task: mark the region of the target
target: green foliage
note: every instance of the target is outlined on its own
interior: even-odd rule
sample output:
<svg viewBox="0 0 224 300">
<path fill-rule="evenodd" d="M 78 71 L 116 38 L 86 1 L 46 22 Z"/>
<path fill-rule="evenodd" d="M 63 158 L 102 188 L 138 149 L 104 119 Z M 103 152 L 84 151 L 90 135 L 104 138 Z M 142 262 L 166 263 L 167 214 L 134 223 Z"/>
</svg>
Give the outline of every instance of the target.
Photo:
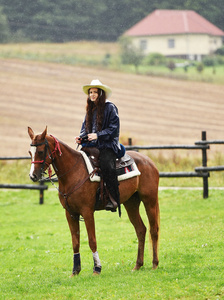
<svg viewBox="0 0 224 300">
<path fill-rule="evenodd" d="M 217 65 L 224 65 L 224 55 L 217 55 L 216 58 Z"/>
<path fill-rule="evenodd" d="M 147 55 L 144 60 L 144 62 L 146 65 L 157 66 L 161 65 L 165 65 L 166 61 L 166 57 L 159 53 L 152 53 L 148 55 Z"/>
<path fill-rule="evenodd" d="M 106 53 L 104 58 L 102 62 L 104 66 L 108 66 L 109 65 L 111 60 L 111 56 L 110 53 Z"/>
<path fill-rule="evenodd" d="M 111 1 L 95 0 L 94 3 L 89 0 L 50 1 L 43 0 L 43 1 L 30 0 L 18 1 L 0 0 L 0 4 L 4 7 L 4 12 L 7 16 L 13 33 L 22 30 L 25 36 L 37 41 L 44 41 L 62 42 L 74 40 L 95 40 L 114 41 L 128 28 L 145 16 L 147 12 L 151 12 L 146 2 L 139 4 L 139 1 L 123 1 L 117 0 Z M 130 14 L 124 14 L 127 10 Z"/>
<path fill-rule="evenodd" d="M 94 3 L 90 0 L 57 0 L 53 1 L 41 0 L 43 1 L 29 0 L 18 1 L 12 0 L 0 0 L 0 4 L 3 8 L 3 12 L 7 17 L 10 29 L 14 35 L 20 30 L 19 35 L 29 40 L 38 41 L 45 41 L 62 42 L 74 40 L 84 40 L 115 41 L 128 29 L 156 9 L 180 9 L 185 10 L 187 9 L 194 10 L 224 31 L 224 25 L 222 1 L 209 0 L 209 1 L 201 0 L 196 1 L 192 0 L 185 1 L 173 0 L 163 0 L 158 3 L 150 2 L 146 0 L 127 0 L 123 1 L 117 0 L 109 1 L 99 0 L 95 0 Z"/>
<path fill-rule="evenodd" d="M 200 73 L 204 70 L 204 64 L 202 63 L 198 63 L 196 66 L 197 71 Z"/>
<path fill-rule="evenodd" d="M 176 68 L 175 63 L 173 60 L 169 60 L 167 63 L 167 68 L 171 71 L 172 71 Z"/>
<path fill-rule="evenodd" d="M 2 7 L 0 7 L 0 43 L 6 43 L 10 38 L 10 31 L 7 18 L 5 14 L 3 14 L 2 9 Z"/>
<path fill-rule="evenodd" d="M 121 72 L 132 73 L 136 73 L 136 69 L 134 65 L 124 65 L 121 61 L 118 43 L 105 43 L 93 41 L 81 41 L 77 42 L 56 44 L 48 43 L 31 43 L 9 44 L 0 45 L 0 58 L 13 58 L 29 60 L 50 62 L 82 66 L 96 66 L 100 68 L 102 67 Z M 154 65 L 149 66 L 144 63 L 144 59 L 138 67 L 138 73 L 143 75 L 165 77 L 193 81 L 201 81 L 219 84 L 224 84 L 224 74 L 223 63 L 224 61 L 222 56 L 216 56 L 217 64 L 215 67 L 215 75 L 213 67 L 205 67 L 203 71 L 203 75 L 197 72 L 196 63 L 189 62 L 186 73 L 184 67 L 177 67 L 174 72 L 170 72 L 168 68 L 164 65 L 152 66 Z M 186 60 L 172 59 L 177 64 L 182 63 L 182 65 L 186 65 Z"/>
<path fill-rule="evenodd" d="M 216 57 L 212 55 L 208 56 L 206 56 L 202 59 L 202 63 L 206 66 L 215 66 L 216 64 Z"/>
<path fill-rule="evenodd" d="M 46 192 L 45 205 L 38 205 L 37 191 L 3 191 L 0 195 L 1 216 L 0 221 L 1 240 L 0 245 L 1 274 L 0 286 L 1 294 L 0 298 L 9 300 L 36 299 L 125 299 L 222 299 L 224 295 L 223 269 L 224 265 L 222 248 L 224 247 L 223 234 L 224 204 L 223 199 L 223 191 L 213 191 L 208 199 L 202 199 L 201 191 L 178 191 L 164 190 L 159 192 L 160 206 L 160 263 L 157 270 L 151 270 L 151 255 L 148 249 L 148 240 L 146 240 L 145 255 L 145 263 L 140 271 L 130 272 L 135 264 L 137 252 L 137 238 L 123 206 L 121 219 L 116 214 L 104 211 L 95 213 L 98 250 L 102 265 L 102 275 L 92 277 L 93 262 L 84 223 L 80 223 L 81 241 L 81 258 L 82 270 L 78 277 L 68 278 L 72 270 L 72 252 L 71 237 L 62 206 L 58 202 L 56 191 Z M 142 205 L 141 212 L 145 225 L 149 226 Z"/>
<path fill-rule="evenodd" d="M 224 46 L 222 46 L 222 47 L 216 50 L 215 53 L 216 54 L 224 56 Z"/>
<path fill-rule="evenodd" d="M 144 55 L 142 51 L 134 46 L 132 43 L 132 42 L 131 38 L 127 37 L 121 37 L 119 40 L 120 45 L 121 49 L 121 60 L 123 64 L 127 64 L 134 65 L 137 73 L 138 67 L 141 63 L 144 57 Z"/>
</svg>

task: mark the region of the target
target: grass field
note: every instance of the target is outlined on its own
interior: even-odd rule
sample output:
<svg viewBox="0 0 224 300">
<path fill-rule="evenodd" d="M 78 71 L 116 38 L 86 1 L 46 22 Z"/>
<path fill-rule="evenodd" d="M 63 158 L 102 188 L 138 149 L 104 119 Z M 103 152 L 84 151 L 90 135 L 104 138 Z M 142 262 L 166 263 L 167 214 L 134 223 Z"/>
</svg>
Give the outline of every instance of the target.
<svg viewBox="0 0 224 300">
<path fill-rule="evenodd" d="M 88 246 L 86 231 L 83 222 L 81 226 L 81 251 L 82 271 L 78 277 L 68 278 L 72 270 L 72 251 L 71 240 L 63 209 L 60 205 L 55 191 L 50 191 L 46 193 L 44 206 L 38 205 L 38 192 L 28 191 L 1 191 L 0 198 L 1 213 L 0 224 L 0 260 L 1 266 L 0 279 L 0 298 L 5 300 L 18 299 L 224 299 L 224 282 L 223 275 L 224 263 L 223 254 L 224 212 L 223 191 L 212 190 L 208 199 L 202 199 L 200 191 L 176 191 L 167 190 L 159 192 L 161 217 L 160 248 L 160 264 L 157 270 L 151 270 L 151 259 L 148 249 L 148 242 L 145 249 L 145 265 L 139 272 L 130 272 L 134 266 L 137 253 L 137 243 L 135 234 L 123 207 L 121 220 L 117 214 L 107 212 L 96 212 L 96 225 L 98 245 L 98 250 L 103 268 L 100 276 L 92 277 L 92 270 L 93 264 L 91 252 Z M 147 224 L 144 211 L 142 208 L 143 220 Z"/>
<path fill-rule="evenodd" d="M 120 55 L 121 51 L 119 43 L 105 43 L 93 41 L 77 41 L 75 42 L 70 42 L 61 44 L 49 43 L 36 43 L 14 44 L 6 44 L 0 46 L 0 57 L 5 58 L 16 58 L 37 61 L 45 61 L 49 62 L 80 66 L 80 65 L 87 66 L 95 66 L 107 68 L 111 70 L 128 73 L 136 73 L 135 65 L 122 65 Z M 194 81 L 210 82 L 218 84 L 224 84 L 224 65 L 219 65 L 215 67 L 205 67 L 203 72 L 199 73 L 197 70 L 196 65 L 189 66 L 187 73 L 182 66 L 182 68 L 177 68 L 172 72 L 165 66 L 155 66 L 148 65 L 143 62 L 138 68 L 138 73 L 144 75 L 159 76 Z"/>
</svg>

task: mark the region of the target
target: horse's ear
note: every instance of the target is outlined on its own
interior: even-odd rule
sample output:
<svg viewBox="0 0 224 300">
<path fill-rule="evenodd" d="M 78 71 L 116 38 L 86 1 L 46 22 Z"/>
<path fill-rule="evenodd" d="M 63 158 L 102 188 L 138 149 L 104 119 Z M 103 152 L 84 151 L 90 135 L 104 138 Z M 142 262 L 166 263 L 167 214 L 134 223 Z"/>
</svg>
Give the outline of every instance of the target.
<svg viewBox="0 0 224 300">
<path fill-rule="evenodd" d="M 29 126 L 28 129 L 28 133 L 31 139 L 32 141 L 34 137 L 35 136 L 33 131 Z"/>
<path fill-rule="evenodd" d="M 44 140 L 46 136 L 47 132 L 47 125 L 45 129 L 41 135 L 41 139 L 43 139 Z"/>
</svg>

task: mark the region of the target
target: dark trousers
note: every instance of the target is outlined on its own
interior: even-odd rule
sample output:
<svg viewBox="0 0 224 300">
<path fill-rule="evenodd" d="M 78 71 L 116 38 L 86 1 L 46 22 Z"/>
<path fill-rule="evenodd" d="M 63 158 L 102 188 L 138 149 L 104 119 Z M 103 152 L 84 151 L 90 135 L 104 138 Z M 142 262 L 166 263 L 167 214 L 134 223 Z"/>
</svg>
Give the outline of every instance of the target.
<svg viewBox="0 0 224 300">
<path fill-rule="evenodd" d="M 99 161 L 100 166 L 102 173 L 103 180 L 104 180 L 111 195 L 118 204 L 119 207 L 120 205 L 120 200 L 119 187 L 118 189 L 119 183 L 117 178 L 116 169 L 116 155 L 113 150 L 108 148 L 109 149 L 104 149 L 100 150 Z"/>
</svg>

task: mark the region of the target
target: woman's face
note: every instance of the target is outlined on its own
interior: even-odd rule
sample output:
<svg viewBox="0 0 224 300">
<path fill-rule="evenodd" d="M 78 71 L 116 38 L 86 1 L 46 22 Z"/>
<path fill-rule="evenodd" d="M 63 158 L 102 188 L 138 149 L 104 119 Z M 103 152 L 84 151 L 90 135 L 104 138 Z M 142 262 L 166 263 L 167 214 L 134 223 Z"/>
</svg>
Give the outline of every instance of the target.
<svg viewBox="0 0 224 300">
<path fill-rule="evenodd" d="M 90 88 L 89 93 L 89 97 L 92 102 L 95 102 L 98 98 L 98 88 Z"/>
</svg>

